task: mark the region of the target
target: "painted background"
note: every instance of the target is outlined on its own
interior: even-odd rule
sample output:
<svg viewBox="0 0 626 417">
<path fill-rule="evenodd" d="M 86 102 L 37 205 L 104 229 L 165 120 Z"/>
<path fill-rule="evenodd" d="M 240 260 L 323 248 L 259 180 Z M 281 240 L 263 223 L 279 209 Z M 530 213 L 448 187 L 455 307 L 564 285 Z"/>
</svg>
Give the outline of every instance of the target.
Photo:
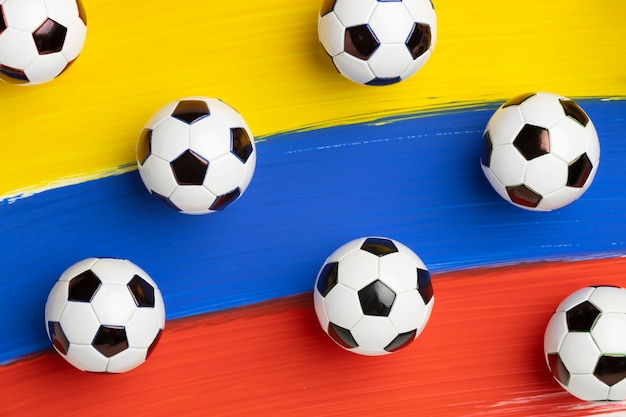
<svg viewBox="0 0 626 417">
<path fill-rule="evenodd" d="M 528 1 L 524 3 L 449 0 L 436 3 L 439 27 L 438 47 L 425 67 L 408 81 L 384 88 L 359 87 L 338 75 L 316 40 L 317 2 L 187 2 L 175 5 L 162 0 L 115 3 L 87 0 L 88 34 L 84 52 L 68 72 L 49 84 L 27 88 L 0 84 L 0 196 L 0 309 L 6 318 L 0 324 L 0 415 L 105 415 L 117 412 L 127 415 L 430 415 L 437 416 L 620 415 L 626 404 L 595 405 L 578 401 L 561 390 L 548 372 L 542 358 L 542 333 L 554 307 L 568 294 L 584 285 L 607 284 L 624 286 L 626 219 L 625 168 L 626 62 L 626 3 L 619 1 Z M 428 328 L 409 348 L 384 358 L 361 358 L 338 349 L 317 327 L 310 294 L 315 276 L 325 257 L 344 242 L 363 235 L 385 235 L 399 240 L 418 252 L 433 274 L 436 303 Z M 480 138 L 487 120 L 501 102 L 524 91 L 549 91 L 577 99 L 593 120 L 602 141 L 601 164 L 592 188 L 575 204 L 551 213 L 532 213 L 512 207 L 493 192 L 479 169 Z M 67 266 L 90 255 L 128 258 L 149 272 L 162 288 L 169 320 L 162 339 L 150 361 L 128 374 L 103 376 L 77 372 L 50 350 L 43 322 L 43 307 L 50 287 Z M 182 216 L 146 193 L 134 166 L 134 145 L 141 126 L 162 104 L 191 94 L 218 97 L 240 110 L 258 140 L 258 166 L 253 182 L 240 201 L 222 213 L 200 217 Z"/>
</svg>

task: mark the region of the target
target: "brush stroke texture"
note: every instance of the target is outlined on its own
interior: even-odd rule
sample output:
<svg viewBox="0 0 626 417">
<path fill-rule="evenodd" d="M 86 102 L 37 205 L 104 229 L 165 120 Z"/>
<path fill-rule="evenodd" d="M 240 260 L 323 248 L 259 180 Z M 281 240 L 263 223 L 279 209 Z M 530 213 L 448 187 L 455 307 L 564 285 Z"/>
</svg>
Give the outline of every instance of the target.
<svg viewBox="0 0 626 417">
<path fill-rule="evenodd" d="M 199 95 L 221 98 L 240 112 L 249 124 L 254 135 L 260 137 L 322 123 L 336 123 L 352 117 L 369 118 L 466 103 L 505 100 L 524 91 L 545 90 L 572 97 L 625 97 L 626 37 L 626 3 L 622 0 L 527 0 L 519 5 L 497 0 L 435 0 L 438 17 L 438 41 L 432 57 L 420 71 L 405 82 L 383 88 L 368 88 L 346 80 L 338 74 L 317 40 L 317 26 L 321 0 L 209 1 L 185 1 L 173 6 L 170 0 L 151 0 L 149 8 L 144 1 L 85 0 L 89 32 L 79 59 L 56 81 L 26 89 L 0 83 L 0 155 L 7 156 L 0 165 L 0 196 L 11 196 L 18 190 L 46 187 L 65 178 L 111 171 L 134 161 L 134 144 L 144 122 L 163 104 L 181 97 Z"/>
<path fill-rule="evenodd" d="M 240 200 L 226 211 L 202 217 L 181 215 L 147 193 L 135 172 L 52 190 L 0 206 L 0 310 L 13 319 L 0 321 L 0 364 L 49 346 L 43 326 L 43 308 L 49 290 L 63 270 L 78 260 L 94 255 L 128 258 L 149 272 L 162 288 L 169 319 L 229 308 L 309 291 L 319 267 L 329 254 L 344 242 L 363 235 L 382 235 L 394 238 L 414 249 L 434 272 L 490 265 L 550 259 L 570 259 L 617 256 L 625 252 L 626 166 L 623 162 L 626 146 L 622 136 L 626 101 L 581 101 L 596 125 L 601 138 L 602 158 L 594 184 L 580 200 L 564 209 L 549 213 L 528 212 L 509 205 L 493 192 L 479 168 L 482 130 L 495 107 L 389 120 L 280 135 L 258 144 L 258 168 L 250 187 Z"/>
<path fill-rule="evenodd" d="M 53 351 L 0 368 L 0 387 L 0 398 L 12 400 L 1 403 L 0 415 L 21 416 L 26 409 L 31 417 L 55 415 L 101 417 L 114 415 L 151 416 L 357 416 L 435 416 L 439 417 L 528 416 L 575 417 L 601 415 L 625 415 L 626 403 L 597 404 L 580 401 L 563 391 L 553 379 L 543 358 L 543 332 L 553 311 L 562 299 L 578 288 L 597 283 L 623 285 L 626 258 L 572 262 L 551 262 L 518 266 L 479 269 L 437 274 L 433 282 L 436 300 L 432 316 L 423 333 L 409 346 L 393 355 L 373 358 L 355 355 L 339 348 L 319 329 L 310 293 L 237 309 L 170 321 L 157 348 L 146 363 L 126 374 L 106 376 L 80 372 L 69 365 Z"/>
</svg>

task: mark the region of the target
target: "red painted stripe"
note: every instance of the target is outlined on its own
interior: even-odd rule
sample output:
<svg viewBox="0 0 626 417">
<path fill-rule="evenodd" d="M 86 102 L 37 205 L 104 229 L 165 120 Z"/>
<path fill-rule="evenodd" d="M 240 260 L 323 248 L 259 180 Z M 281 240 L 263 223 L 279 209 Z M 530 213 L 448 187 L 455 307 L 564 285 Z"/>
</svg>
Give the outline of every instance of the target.
<svg viewBox="0 0 626 417">
<path fill-rule="evenodd" d="M 152 416 L 292 415 L 305 416 L 430 416 L 526 416 L 531 415 L 578 416 L 626 410 L 626 404 L 587 404 L 568 395 L 553 380 L 544 363 L 542 345 L 544 328 L 554 308 L 566 296 L 580 287 L 598 284 L 625 285 L 626 258 L 526 265 L 455 272 L 434 276 L 436 303 L 430 323 L 418 340 L 402 351 L 385 357 L 361 357 L 344 351 L 323 334 L 316 321 L 310 294 L 287 298 L 253 306 L 169 322 L 159 345 L 150 359 L 134 371 L 120 375 L 100 375 L 83 373 L 66 364 L 56 353 L 50 352 L 0 368 L 0 415 L 65 416 L 105 415 Z"/>
</svg>

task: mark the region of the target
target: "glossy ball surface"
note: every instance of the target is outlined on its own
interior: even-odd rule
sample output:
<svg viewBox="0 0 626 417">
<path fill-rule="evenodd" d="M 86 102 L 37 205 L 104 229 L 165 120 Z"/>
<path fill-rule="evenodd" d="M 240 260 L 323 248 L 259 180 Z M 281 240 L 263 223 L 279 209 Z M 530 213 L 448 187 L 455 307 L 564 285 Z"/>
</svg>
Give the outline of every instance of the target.
<svg viewBox="0 0 626 417">
<path fill-rule="evenodd" d="M 45 320 L 48 336 L 55 350 L 70 364 L 83 371 L 109 373 L 123 373 L 135 368 L 146 360 L 157 344 L 165 325 L 165 311 L 163 299 L 157 285 L 148 274 L 136 265 L 126 260 L 110 258 L 88 258 L 69 267 L 59 278 L 49 293 L 45 307 Z"/>
<path fill-rule="evenodd" d="M 434 303 L 433 288 L 427 268 L 419 257 L 407 247 L 394 240 L 381 237 L 364 237 L 347 243 L 339 248 L 326 259 L 316 278 L 314 289 L 314 306 L 321 327 L 334 342 L 343 348 L 354 353 L 371 356 L 384 355 L 395 352 L 409 345 L 423 330 L 430 317 Z"/>
<path fill-rule="evenodd" d="M 510 99 L 498 108 L 491 117 L 484 132 L 482 154 L 480 162 L 484 175 L 497 193 L 508 202 L 520 208 L 535 211 L 549 211 L 561 208 L 575 201 L 590 187 L 598 169 L 600 157 L 600 146 L 597 132 L 590 118 L 576 102 L 560 95 L 548 93 L 526 93 Z"/>
<path fill-rule="evenodd" d="M 402 0 L 394 1 L 372 0 L 326 0 L 321 7 L 318 22 L 318 37 L 320 42 L 340 74 L 356 83 L 375 86 L 394 84 L 406 79 L 418 71 L 430 57 L 435 46 L 437 37 L 437 19 L 431 0 Z"/>
<path fill-rule="evenodd" d="M 47 82 L 57 77 L 74 62 L 82 50 L 85 41 L 87 26 L 86 14 L 80 0 L 2 0 L 0 4 L 0 80 L 17 85 L 32 85 Z"/>
<path fill-rule="evenodd" d="M 237 111 L 218 99 L 202 97 L 187 97 L 170 103 L 158 110 L 142 129 L 136 147 L 136 155 L 139 174 L 149 192 L 167 202 L 178 211 L 187 214 L 205 214 L 224 210 L 241 197 L 252 180 L 256 164 L 256 146 L 248 125 Z"/>
<path fill-rule="evenodd" d="M 547 324 L 544 339 L 544 356 L 549 369 L 557 382 L 569 393 L 582 400 L 598 402 L 603 401 L 618 401 L 626 399 L 626 289 L 608 286 L 582 288 L 565 298 L 558 306 Z"/>
</svg>

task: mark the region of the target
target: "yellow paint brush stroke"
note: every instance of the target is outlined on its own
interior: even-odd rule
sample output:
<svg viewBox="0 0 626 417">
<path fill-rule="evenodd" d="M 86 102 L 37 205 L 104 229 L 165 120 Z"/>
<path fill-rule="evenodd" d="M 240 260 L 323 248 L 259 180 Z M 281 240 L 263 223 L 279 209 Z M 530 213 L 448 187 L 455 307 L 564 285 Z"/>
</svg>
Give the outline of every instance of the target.
<svg viewBox="0 0 626 417">
<path fill-rule="evenodd" d="M 427 65 L 407 82 L 380 88 L 359 86 L 338 75 L 317 41 L 317 15 L 320 1 L 249 0 L 231 1 L 125 1 L 83 0 L 88 16 L 88 34 L 83 54 L 64 75 L 50 83 L 29 88 L 0 84 L 0 196 L 10 196 L 77 180 L 117 173 L 133 161 L 136 136 L 149 116 L 166 102 L 192 94 L 219 97 L 241 111 L 257 138 L 284 131 L 437 108 L 504 99 L 528 90 L 550 91 L 572 97 L 626 97 L 626 3 L 622 0 L 528 0 L 523 2 L 447 0 L 436 1 L 440 36 L 435 51 Z"/>
</svg>

